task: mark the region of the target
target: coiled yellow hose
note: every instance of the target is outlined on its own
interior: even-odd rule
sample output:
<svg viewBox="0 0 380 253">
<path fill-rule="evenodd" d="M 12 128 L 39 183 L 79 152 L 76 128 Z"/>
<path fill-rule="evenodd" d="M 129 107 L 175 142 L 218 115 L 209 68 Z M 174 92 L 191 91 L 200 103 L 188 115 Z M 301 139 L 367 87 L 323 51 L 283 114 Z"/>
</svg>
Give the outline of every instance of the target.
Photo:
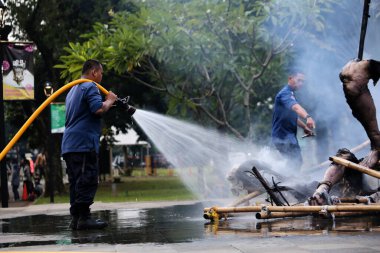
<svg viewBox="0 0 380 253">
<path fill-rule="evenodd" d="M 63 92 L 78 84 L 85 82 L 93 82 L 92 80 L 86 79 L 80 79 L 73 81 L 65 85 L 59 89 L 46 99 L 37 109 L 28 119 L 16 134 L 2 151 L 0 155 L 0 161 L 2 160 L 9 151 L 19 139 L 29 126 L 42 111 Z M 97 87 L 101 90 L 100 91 L 106 95 L 108 94 L 108 91 L 103 87 L 99 84 L 96 83 Z"/>
</svg>

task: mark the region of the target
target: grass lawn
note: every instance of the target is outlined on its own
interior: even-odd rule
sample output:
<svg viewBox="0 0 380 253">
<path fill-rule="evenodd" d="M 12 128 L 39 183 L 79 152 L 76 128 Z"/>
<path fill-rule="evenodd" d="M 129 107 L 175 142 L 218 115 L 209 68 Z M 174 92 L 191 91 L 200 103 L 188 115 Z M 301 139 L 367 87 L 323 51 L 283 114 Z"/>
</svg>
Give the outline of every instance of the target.
<svg viewBox="0 0 380 253">
<path fill-rule="evenodd" d="M 147 201 L 186 200 L 195 200 L 196 198 L 184 185 L 178 176 L 170 176 L 166 175 L 166 172 L 158 171 L 156 176 L 142 176 L 140 171 L 135 171 L 132 177 L 121 177 L 121 183 L 113 183 L 109 181 L 100 183 L 94 201 L 109 202 Z M 68 193 L 63 195 L 54 195 L 54 203 L 69 203 L 69 196 Z M 50 197 L 40 197 L 35 204 L 46 204 L 50 203 Z"/>
</svg>

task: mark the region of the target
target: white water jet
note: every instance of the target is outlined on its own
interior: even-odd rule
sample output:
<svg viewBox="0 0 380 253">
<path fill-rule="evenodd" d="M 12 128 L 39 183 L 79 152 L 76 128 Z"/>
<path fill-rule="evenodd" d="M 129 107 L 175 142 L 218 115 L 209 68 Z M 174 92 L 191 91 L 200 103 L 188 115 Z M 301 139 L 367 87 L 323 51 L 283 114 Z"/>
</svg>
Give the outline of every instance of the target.
<svg viewBox="0 0 380 253">
<path fill-rule="evenodd" d="M 178 173 L 185 184 L 200 200 L 216 198 L 221 199 L 227 199 L 232 196 L 229 183 L 226 178 L 228 172 L 237 167 L 248 159 L 257 159 L 268 163 L 272 165 L 272 169 L 284 175 L 289 176 L 297 173 L 284 166 L 285 162 L 283 159 L 279 159 L 278 154 L 274 153 L 267 147 L 258 147 L 233 137 L 221 134 L 215 130 L 202 127 L 198 125 L 183 121 L 159 114 L 138 109 L 133 117 L 134 119 L 155 146 L 165 157 Z"/>
</svg>

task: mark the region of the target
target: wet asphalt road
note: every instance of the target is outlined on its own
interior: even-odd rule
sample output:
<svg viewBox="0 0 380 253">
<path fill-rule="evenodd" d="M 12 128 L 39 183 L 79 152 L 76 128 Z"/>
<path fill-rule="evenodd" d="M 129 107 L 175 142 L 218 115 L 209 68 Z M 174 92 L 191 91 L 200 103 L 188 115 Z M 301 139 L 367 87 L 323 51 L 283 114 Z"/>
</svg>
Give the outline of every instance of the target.
<svg viewBox="0 0 380 253">
<path fill-rule="evenodd" d="M 71 231 L 68 227 L 70 220 L 68 212 L 68 205 L 58 204 L 33 206 L 18 208 L 0 209 L 0 225 L 2 232 L 0 243 L 0 251 L 32 251 L 39 252 L 43 251 L 114 252 L 198 252 L 306 252 L 380 252 L 380 218 L 376 216 L 327 219 L 307 217 L 266 220 L 256 220 L 253 214 L 237 215 L 228 219 L 213 223 L 203 218 L 203 208 L 213 206 L 212 202 L 153 202 L 149 203 L 116 203 L 112 204 L 94 203 L 93 217 L 101 218 L 109 222 L 109 226 L 105 230 L 82 231 Z"/>
</svg>

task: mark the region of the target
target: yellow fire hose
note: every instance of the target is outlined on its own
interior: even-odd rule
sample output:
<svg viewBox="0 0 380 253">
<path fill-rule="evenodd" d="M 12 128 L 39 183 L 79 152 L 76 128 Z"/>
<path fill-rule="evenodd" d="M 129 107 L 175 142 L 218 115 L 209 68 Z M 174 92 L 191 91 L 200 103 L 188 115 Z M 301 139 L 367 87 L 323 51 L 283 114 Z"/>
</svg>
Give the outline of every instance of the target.
<svg viewBox="0 0 380 253">
<path fill-rule="evenodd" d="M 73 81 L 65 85 L 59 89 L 46 99 L 37 109 L 28 119 L 16 134 L 2 151 L 0 155 L 0 161 L 2 160 L 9 151 L 19 139 L 29 126 L 42 111 L 63 92 L 78 84 L 85 82 L 93 82 L 92 80 L 86 79 L 80 79 Z M 108 94 L 108 91 L 103 87 L 99 84 L 96 83 L 97 87 L 101 90 L 100 91 L 106 95 Z"/>
</svg>

